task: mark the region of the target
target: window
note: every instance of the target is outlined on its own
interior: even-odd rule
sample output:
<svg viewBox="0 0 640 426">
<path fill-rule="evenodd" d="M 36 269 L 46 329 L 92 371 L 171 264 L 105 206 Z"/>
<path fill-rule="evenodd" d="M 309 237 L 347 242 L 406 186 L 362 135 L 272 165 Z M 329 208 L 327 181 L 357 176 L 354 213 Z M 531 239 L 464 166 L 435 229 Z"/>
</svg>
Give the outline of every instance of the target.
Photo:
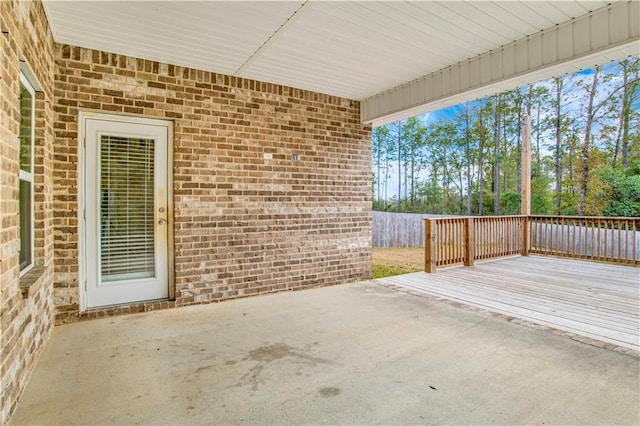
<svg viewBox="0 0 640 426">
<path fill-rule="evenodd" d="M 23 73 L 20 77 L 20 125 L 19 129 L 20 149 L 19 194 L 19 228 L 20 246 L 19 259 L 21 276 L 33 268 L 34 246 L 34 212 L 33 208 L 34 194 L 34 150 L 35 128 L 35 90 Z"/>
</svg>

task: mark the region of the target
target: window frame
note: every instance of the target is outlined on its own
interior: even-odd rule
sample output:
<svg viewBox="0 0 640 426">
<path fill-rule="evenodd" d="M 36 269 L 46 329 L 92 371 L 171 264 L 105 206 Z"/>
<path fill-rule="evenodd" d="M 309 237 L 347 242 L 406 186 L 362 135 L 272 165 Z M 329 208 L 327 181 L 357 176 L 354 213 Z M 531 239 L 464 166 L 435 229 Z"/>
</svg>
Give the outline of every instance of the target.
<svg viewBox="0 0 640 426">
<path fill-rule="evenodd" d="M 21 277 L 28 273 L 35 265 L 35 212 L 34 208 L 35 196 L 34 192 L 35 186 L 35 172 L 34 168 L 35 152 L 35 136 L 36 94 L 36 90 L 24 71 L 20 71 L 20 86 L 22 86 L 31 94 L 31 109 L 30 132 L 30 148 L 29 171 L 23 170 L 20 164 L 19 165 L 19 172 L 18 189 L 23 181 L 29 183 L 30 191 L 29 208 L 28 212 L 29 216 L 30 229 L 29 242 L 29 258 L 27 264 L 23 266 L 19 260 L 20 276 Z M 21 201 L 19 196 L 19 216 L 21 211 L 20 205 Z M 20 129 L 19 131 L 19 139 L 22 135 Z M 22 140 L 20 140 L 20 147 L 22 147 Z M 19 163 L 21 160 L 21 153 L 19 156 Z M 19 217 L 18 223 L 20 224 L 21 218 Z M 22 112 L 19 117 L 22 119 Z M 21 240 L 20 231 L 19 238 Z"/>
</svg>

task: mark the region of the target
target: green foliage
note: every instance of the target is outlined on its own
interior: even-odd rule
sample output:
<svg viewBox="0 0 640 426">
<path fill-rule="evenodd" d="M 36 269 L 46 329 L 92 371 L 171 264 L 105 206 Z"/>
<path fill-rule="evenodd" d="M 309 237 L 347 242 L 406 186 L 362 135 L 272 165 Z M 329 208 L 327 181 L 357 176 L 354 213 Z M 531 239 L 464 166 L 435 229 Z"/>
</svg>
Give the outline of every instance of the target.
<svg viewBox="0 0 640 426">
<path fill-rule="evenodd" d="M 504 207 L 502 212 L 507 215 L 513 215 L 518 213 L 520 209 L 520 203 L 521 199 L 519 194 L 514 192 L 509 192 L 502 195 L 501 199 L 501 203 Z"/>
<path fill-rule="evenodd" d="M 552 183 L 552 179 L 546 174 L 533 174 L 531 184 L 532 195 L 531 200 L 531 210 L 532 214 L 547 215 L 552 214 L 554 210 L 552 193 L 549 189 Z"/>
<path fill-rule="evenodd" d="M 607 186 L 601 195 L 602 200 L 607 204 L 603 214 L 607 216 L 624 217 L 636 217 L 640 216 L 640 162 L 633 160 L 625 171 L 608 167 L 598 171 L 598 175 Z"/>
</svg>

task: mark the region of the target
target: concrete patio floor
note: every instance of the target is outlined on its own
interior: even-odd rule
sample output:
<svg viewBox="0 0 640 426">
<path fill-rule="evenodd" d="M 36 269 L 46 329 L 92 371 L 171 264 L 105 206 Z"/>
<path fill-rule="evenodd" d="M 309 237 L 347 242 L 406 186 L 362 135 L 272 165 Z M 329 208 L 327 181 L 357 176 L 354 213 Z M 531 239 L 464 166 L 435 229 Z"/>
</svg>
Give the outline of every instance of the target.
<svg viewBox="0 0 640 426">
<path fill-rule="evenodd" d="M 626 354 L 603 349 L 470 310 L 457 308 L 442 302 L 397 291 L 372 282 L 263 296 L 211 305 L 195 306 L 84 322 L 55 327 L 10 424 L 484 424 L 640 424 L 640 364 L 637 351 Z"/>
</svg>

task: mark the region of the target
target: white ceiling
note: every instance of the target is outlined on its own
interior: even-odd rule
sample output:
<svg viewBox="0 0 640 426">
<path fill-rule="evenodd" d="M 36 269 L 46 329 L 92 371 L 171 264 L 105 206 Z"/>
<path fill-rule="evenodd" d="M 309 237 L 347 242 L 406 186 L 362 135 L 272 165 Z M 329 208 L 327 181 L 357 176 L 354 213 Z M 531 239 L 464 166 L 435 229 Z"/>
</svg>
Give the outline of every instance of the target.
<svg viewBox="0 0 640 426">
<path fill-rule="evenodd" d="M 422 76 L 484 53 L 607 5 L 607 1 L 398 1 L 383 2 L 363 1 L 200 1 L 48 1 L 45 6 L 56 41 L 69 44 L 295 87 L 361 100 L 409 82 Z"/>
</svg>

